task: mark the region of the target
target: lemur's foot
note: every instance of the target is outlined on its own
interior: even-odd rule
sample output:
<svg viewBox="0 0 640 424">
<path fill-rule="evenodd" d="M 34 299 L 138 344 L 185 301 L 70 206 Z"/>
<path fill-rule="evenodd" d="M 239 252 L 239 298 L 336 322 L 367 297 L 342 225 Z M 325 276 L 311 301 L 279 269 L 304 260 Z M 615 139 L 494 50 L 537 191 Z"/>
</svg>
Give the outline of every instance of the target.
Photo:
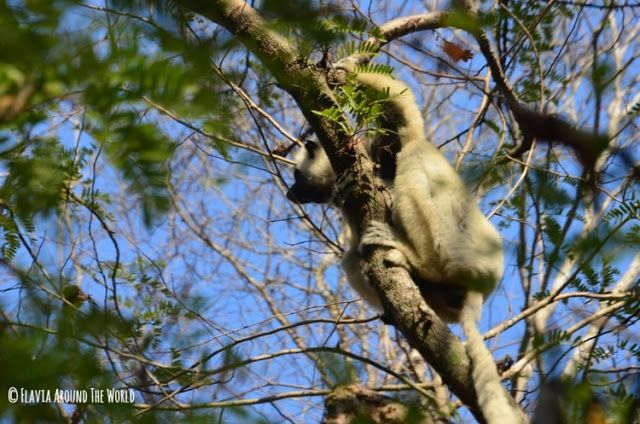
<svg viewBox="0 0 640 424">
<path fill-rule="evenodd" d="M 359 247 L 361 252 L 370 246 L 384 246 L 391 249 L 385 253 L 384 261 L 388 267 L 401 267 L 409 270 L 410 266 L 406 257 L 399 248 L 399 243 L 392 227 L 385 223 L 380 221 L 371 221 L 363 233 L 361 239 Z"/>
<path fill-rule="evenodd" d="M 384 222 L 378 221 L 371 221 L 363 232 L 360 243 L 360 250 L 362 250 L 366 247 L 380 245 L 388 247 L 395 248 L 397 244 L 396 236 L 391 226 L 390 226 Z"/>
</svg>

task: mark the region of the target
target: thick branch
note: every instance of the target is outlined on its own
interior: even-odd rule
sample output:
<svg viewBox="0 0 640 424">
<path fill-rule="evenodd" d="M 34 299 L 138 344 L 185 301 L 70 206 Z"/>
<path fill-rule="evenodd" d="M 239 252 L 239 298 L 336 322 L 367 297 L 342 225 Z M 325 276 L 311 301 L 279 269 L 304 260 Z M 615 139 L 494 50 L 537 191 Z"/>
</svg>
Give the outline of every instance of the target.
<svg viewBox="0 0 640 424">
<path fill-rule="evenodd" d="M 385 309 L 385 314 L 393 319 L 393 324 L 406 336 L 411 346 L 420 352 L 426 360 L 438 373 L 450 389 L 454 393 L 472 410 L 479 421 L 483 423 L 483 418 L 477 407 L 477 399 L 469 378 L 469 362 L 465 349 L 456 337 L 451 334 L 449 329 L 425 303 L 417 286 L 406 271 L 401 268 L 386 268 L 384 261 L 384 250 L 380 248 L 375 250 L 368 259 L 369 269 L 367 275 L 377 289 Z"/>
<path fill-rule="evenodd" d="M 487 62 L 498 91 L 504 96 L 507 106 L 513 115 L 521 131 L 523 138 L 522 143 L 510 152 L 510 156 L 518 156 L 530 149 L 535 138 L 549 143 L 558 142 L 566 145 L 574 150 L 585 168 L 589 170 L 593 169 L 598 158 L 608 145 L 608 136 L 576 128 L 570 123 L 558 117 L 539 112 L 527 107 L 519 102 L 515 93 L 508 81 L 497 56 L 493 51 L 485 32 L 478 26 L 471 26 L 471 28 L 464 28 L 472 34 L 479 46 L 481 52 Z M 463 5 L 470 18 L 474 19 L 478 18 L 474 0 L 464 0 Z"/>
<path fill-rule="evenodd" d="M 427 30 L 433 30 L 443 26 L 449 14 L 445 12 L 436 11 L 438 12 L 432 12 L 397 18 L 392 20 L 380 26 L 379 29 L 385 41 L 385 43 L 411 33 Z"/>
</svg>

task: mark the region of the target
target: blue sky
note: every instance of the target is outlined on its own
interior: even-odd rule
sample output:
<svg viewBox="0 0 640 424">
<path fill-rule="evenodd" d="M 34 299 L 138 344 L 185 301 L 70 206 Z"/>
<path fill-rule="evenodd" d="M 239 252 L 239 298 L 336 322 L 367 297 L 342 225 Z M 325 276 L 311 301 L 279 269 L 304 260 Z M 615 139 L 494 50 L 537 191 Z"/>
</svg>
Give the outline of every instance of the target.
<svg viewBox="0 0 640 424">
<path fill-rule="evenodd" d="M 308 233 L 270 174 L 242 164 L 267 166 L 258 156 L 245 151 L 229 150 L 235 164 L 220 157 L 207 139 L 192 137 L 180 145 L 172 162 L 172 181 L 184 207 L 170 213 L 150 230 L 143 227 L 138 206 L 102 153 L 96 162 L 95 187 L 114 200 L 108 207 L 120 249 L 120 262 L 129 268 L 120 275 L 118 290 L 125 316 L 158 310 L 163 300 L 181 305 L 183 315 L 165 325 L 157 343 L 148 356 L 168 362 L 171 348 L 181 349 L 185 366 L 237 338 L 302 320 L 335 316 L 318 287 L 317 268 L 338 301 L 352 300 L 356 296 L 346 285 L 338 267 L 336 253 Z M 80 284 L 102 307 L 104 299 L 103 280 L 96 272 L 95 252 L 104 267 L 116 258 L 113 244 L 95 218 L 90 224 L 87 212 L 78 207 L 69 232 L 63 220 L 38 219 L 32 245 L 39 247 L 39 260 L 52 272 L 54 289 L 60 276 Z M 407 60 L 427 71 L 460 75 L 453 70 L 438 68 L 437 62 L 397 41 L 380 60 L 392 63 L 400 76 L 415 88 L 430 126 L 428 134 L 437 145 L 470 125 L 482 96 L 474 85 L 412 71 L 390 56 Z M 181 401 L 258 397 L 265 394 L 320 386 L 319 370 L 303 355 L 277 357 L 239 371 L 229 382 L 180 396 Z M 334 346 L 346 338 L 354 344 L 340 347 L 366 354 L 394 367 L 400 359 L 388 357 L 384 341 L 395 340 L 394 331 L 375 322 L 340 333 L 330 324 L 314 324 L 241 344 L 236 354 L 246 357 L 298 347 L 292 333 L 311 346 Z M 480 330 L 486 330 L 519 312 L 524 300 L 516 265 L 518 229 L 511 210 L 491 220 L 500 227 L 506 250 L 505 276 L 502 285 L 486 303 Z M 548 82 L 554 102 L 543 105 L 581 126 L 593 126 L 593 89 L 585 76 L 577 87 L 563 86 L 563 81 Z M 484 60 L 471 38 L 458 32 L 440 30 L 409 37 L 433 54 L 443 56 L 440 46 L 442 38 L 465 44 L 475 53 L 474 60 L 457 66 L 468 75 L 485 77 Z M 589 53 L 589 43 L 583 42 L 604 12 L 585 8 L 582 19 L 563 50 L 577 61 Z M 260 147 L 263 133 L 270 147 L 283 138 L 268 124 L 260 134 L 242 106 L 237 108 L 236 138 Z M 475 131 L 478 147 L 469 156 L 462 173 L 469 178 L 500 141 L 501 136 L 484 125 Z M 624 63 L 634 58 L 621 72 L 621 87 L 629 87 L 624 99 L 638 97 L 638 45 L 633 43 L 619 59 Z M 64 146 L 92 146 L 95 142 L 86 132 L 78 138 L 73 119 L 53 118 L 49 123 Z M 263 104 L 290 133 L 300 134 L 305 124 L 285 94 L 273 108 Z M 321 396 L 301 401 L 297 399 L 278 401 L 279 408 L 310 423 L 321 415 Z M 503 183 L 483 188 L 482 211 L 489 212 L 518 179 L 521 169 L 515 166 L 505 173 Z M 506 354 L 515 356 L 524 325 L 518 324 L 487 343 L 498 360 Z M 315 222 L 335 240 L 339 217 L 325 206 L 306 207 Z M 565 328 L 574 318 L 594 309 L 577 300 L 561 306 L 551 322 Z M 377 12 L 377 4 L 361 3 L 362 10 L 370 10 L 376 22 L 424 10 L 419 2 L 403 2 L 399 11 Z M 184 141 L 192 131 L 154 112 L 143 119 L 159 121 L 159 127 L 175 140 Z M 577 176 L 579 168 L 575 160 L 561 147 L 553 149 L 564 157 L 554 171 Z M 18 291 L 9 291 L 2 301 L 6 313 L 15 314 L 20 305 Z M 629 262 L 631 252 L 613 250 L 615 267 L 624 272 Z M 273 405 L 258 405 L 254 410 L 277 422 L 281 417 Z M 251 70 L 244 87 L 252 93 L 262 83 Z M 532 163 L 544 168 L 548 148 L 541 145 Z M 509 73 L 510 82 L 535 72 L 519 66 Z M 443 149 L 452 162 L 465 136 Z M 366 307 L 348 306 L 346 315 L 372 316 Z M 632 125 L 620 138 L 623 143 L 639 141 Z M 567 209 L 544 211 L 564 225 Z M 241 51 L 225 58 L 225 65 L 232 67 L 245 57 Z M 574 63 L 562 61 L 554 66 L 560 74 L 571 72 Z M 574 188 L 560 180 L 545 181 L 574 195 Z M 68 23 L 86 22 L 87 11 L 69 16 Z M 22 249 L 15 262 L 27 268 L 31 260 Z M 502 126 L 496 108 L 490 108 L 486 118 Z M 630 26 L 629 16 L 616 11 L 613 18 Z M 284 316 L 274 319 L 274 309 L 264 298 L 271 298 Z M 571 31 L 572 19 L 558 28 L 558 36 Z M 559 355 L 556 349 L 542 359 L 551 364 Z M 361 378 L 371 378 L 372 371 L 359 365 Z M 376 373 L 376 383 L 398 383 Z M 603 104 L 610 105 L 615 93 L 606 91 Z M 218 356 L 209 363 L 212 370 L 224 362 Z M 187 307 L 200 315 L 194 319 L 183 314 Z M 578 233 L 583 225 L 577 220 L 569 233 Z M 16 280 L 5 271 L 5 288 Z M 144 273 L 134 265 L 137 257 L 142 258 Z M 285 165 L 281 166 L 289 183 L 293 180 Z M 545 70 L 554 57 L 544 55 Z M 92 160 L 86 166 L 87 177 L 92 175 Z M 602 114 L 602 128 L 609 124 L 606 113 Z M 530 241 L 535 221 L 526 230 Z M 239 263 L 224 255 L 229 250 Z M 159 288 L 152 288 L 151 280 L 159 281 Z M 613 189 L 618 184 L 615 180 L 605 187 Z M 136 306 L 127 308 L 126 297 Z M 92 27 L 97 40 L 102 33 Z M 544 265 L 536 259 L 534 269 Z M 43 134 L 51 128 L 42 126 Z"/>
</svg>

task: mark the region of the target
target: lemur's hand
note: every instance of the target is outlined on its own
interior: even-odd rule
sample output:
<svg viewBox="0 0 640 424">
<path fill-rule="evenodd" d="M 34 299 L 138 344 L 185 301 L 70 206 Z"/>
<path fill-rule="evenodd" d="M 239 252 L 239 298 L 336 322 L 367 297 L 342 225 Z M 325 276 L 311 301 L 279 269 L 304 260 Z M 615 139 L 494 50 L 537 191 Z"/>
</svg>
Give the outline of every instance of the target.
<svg viewBox="0 0 640 424">
<path fill-rule="evenodd" d="M 356 61 L 350 58 L 345 58 L 335 63 L 329 71 L 328 75 L 328 79 L 331 85 L 336 86 L 344 85 L 347 81 L 348 75 L 354 73 L 356 69 L 357 65 Z"/>
<path fill-rule="evenodd" d="M 337 176 L 336 182 L 334 183 L 333 192 L 333 203 L 337 206 L 343 206 L 346 198 L 348 197 L 354 188 L 354 183 L 355 179 L 352 170 L 348 169 L 341 174 Z"/>
</svg>

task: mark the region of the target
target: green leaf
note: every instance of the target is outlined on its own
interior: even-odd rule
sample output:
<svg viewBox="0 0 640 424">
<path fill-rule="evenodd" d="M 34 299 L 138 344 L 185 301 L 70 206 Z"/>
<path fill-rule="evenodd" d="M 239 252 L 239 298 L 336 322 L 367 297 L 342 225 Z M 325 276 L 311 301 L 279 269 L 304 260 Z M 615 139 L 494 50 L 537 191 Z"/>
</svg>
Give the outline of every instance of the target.
<svg viewBox="0 0 640 424">
<path fill-rule="evenodd" d="M 93 131 L 93 135 L 105 148 L 111 161 L 129 184 L 131 192 L 138 195 L 141 202 L 144 222 L 148 227 L 168 209 L 170 205 L 167 189 L 168 176 L 166 162 L 174 150 L 169 140 L 154 126 L 150 124 L 139 123 L 136 114 L 132 112 L 120 112 L 104 118 L 101 126 Z"/>
</svg>

